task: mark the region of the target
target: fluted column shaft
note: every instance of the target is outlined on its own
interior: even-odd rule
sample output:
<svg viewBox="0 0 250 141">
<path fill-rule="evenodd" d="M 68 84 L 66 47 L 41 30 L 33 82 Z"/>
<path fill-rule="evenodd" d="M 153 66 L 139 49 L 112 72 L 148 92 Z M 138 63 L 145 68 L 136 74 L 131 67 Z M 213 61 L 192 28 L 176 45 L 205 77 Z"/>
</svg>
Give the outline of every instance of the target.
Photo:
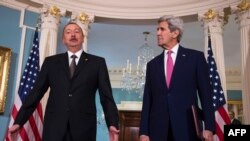
<svg viewBox="0 0 250 141">
<path fill-rule="evenodd" d="M 224 17 L 224 13 L 221 9 L 214 11 L 216 10 L 209 9 L 206 13 L 202 14 L 201 19 L 202 20 L 204 25 L 205 45 L 205 52 L 206 58 L 208 55 L 208 36 L 210 36 L 211 40 L 211 47 L 213 52 L 213 56 L 215 60 L 217 68 L 218 73 L 221 81 L 221 85 L 224 93 L 225 99 L 226 101 L 227 99 L 227 92 L 226 83 L 225 66 L 224 55 L 223 36 L 223 27 L 225 23 L 225 22 L 223 18 Z M 222 120 L 220 121 L 218 120 L 222 117 L 220 113 L 216 110 L 215 113 L 215 117 L 217 122 L 221 122 L 219 123 L 218 124 L 218 129 L 216 126 L 216 130 L 221 130 L 219 131 L 224 132 L 224 125 L 227 123 Z M 223 137 L 218 135 L 214 135 L 214 141 L 219 141 L 223 139 Z M 227 104 L 222 105 L 227 112 Z"/>
<path fill-rule="evenodd" d="M 200 14 L 200 20 L 203 21 L 204 32 L 205 40 L 205 48 L 204 52 L 207 59 L 208 43 L 208 35 L 210 35 L 211 40 L 211 44 L 214 56 L 214 58 L 216 61 L 217 66 L 217 70 L 220 76 L 221 83 L 224 93 L 226 100 L 227 98 L 226 77 L 225 70 L 225 68 L 224 52 L 223 37 L 223 30 L 224 22 L 221 16 L 216 15 L 213 19 L 206 19 L 206 17 L 204 17 L 204 14 Z M 220 13 L 222 16 L 223 12 L 220 12 Z"/>
<path fill-rule="evenodd" d="M 250 20 L 250 10 L 245 10 L 247 11 L 238 11 L 236 12 L 237 20 L 238 23 L 240 28 L 241 48 L 241 56 L 242 60 L 241 67 L 242 88 L 242 93 L 243 111 L 243 123 L 246 124 L 250 124 L 250 72 L 250 51 L 249 47 L 250 43 Z"/>
<path fill-rule="evenodd" d="M 60 19 L 61 15 L 60 11 L 61 10 L 54 6 L 55 7 L 52 7 L 44 6 L 41 10 L 41 32 L 39 45 L 40 53 L 40 65 L 43 63 L 44 59 L 48 56 L 54 55 L 56 54 L 57 44 L 58 30 L 60 23 Z M 43 114 L 45 111 L 45 109 L 47 102 L 49 94 L 49 89 L 41 101 L 43 109 Z"/>
<path fill-rule="evenodd" d="M 60 19 L 61 15 L 59 10 L 58 13 L 52 13 L 51 10 L 54 7 L 43 7 L 41 11 L 41 31 L 39 49 L 40 47 L 40 61 L 41 63 L 44 61 L 45 57 L 56 54 L 57 44 L 58 30 L 60 22 Z"/>
</svg>

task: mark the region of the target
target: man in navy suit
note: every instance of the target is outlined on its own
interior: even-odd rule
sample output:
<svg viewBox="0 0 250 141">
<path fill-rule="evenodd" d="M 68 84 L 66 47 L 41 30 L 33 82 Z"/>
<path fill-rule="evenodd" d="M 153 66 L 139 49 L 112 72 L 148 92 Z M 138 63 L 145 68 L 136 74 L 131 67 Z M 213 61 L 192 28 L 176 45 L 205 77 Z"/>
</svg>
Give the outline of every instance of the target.
<svg viewBox="0 0 250 141">
<path fill-rule="evenodd" d="M 69 23 L 64 27 L 63 36 L 63 42 L 67 48 L 68 52 L 52 56 L 46 58 L 43 64 L 40 72 L 33 89 L 23 104 L 17 116 L 13 126 L 9 130 L 9 137 L 13 138 L 28 119 L 35 109 L 38 103 L 46 92 L 48 88 L 50 88 L 50 92 L 46 108 L 44 119 L 44 124 L 42 140 L 45 141 L 96 141 L 96 108 L 95 101 L 96 91 L 99 90 L 100 99 L 104 112 L 107 125 L 109 129 L 110 141 L 118 141 L 118 111 L 112 95 L 112 91 L 105 59 L 100 57 L 89 54 L 83 51 L 82 44 L 84 41 L 84 35 L 82 29 L 75 23 Z M 76 67 L 72 77 L 71 77 L 69 66 L 73 60 L 70 56 L 75 55 Z"/>
<path fill-rule="evenodd" d="M 214 109 L 212 103 L 212 97 L 211 88 L 209 80 L 208 67 L 203 52 L 185 48 L 179 44 L 183 33 L 183 21 L 177 17 L 163 16 L 158 21 L 157 35 L 158 45 L 164 49 L 163 53 L 154 58 L 147 64 L 146 79 L 143 100 L 143 104 L 141 116 L 140 131 L 140 141 L 196 141 L 200 140 L 197 135 L 191 109 L 192 104 L 198 107 L 199 99 L 202 110 L 201 114 L 203 118 L 205 128 L 202 133 L 206 141 L 213 141 L 213 133 L 215 129 L 215 122 Z M 167 65 L 168 57 L 171 58 L 172 65 Z M 173 68 L 170 75 L 167 71 L 172 68 Z M 168 77 L 170 78 L 168 82 L 166 82 Z"/>
<path fill-rule="evenodd" d="M 234 111 L 229 111 L 229 116 L 231 120 L 231 124 L 233 124 L 240 125 L 241 123 L 241 121 L 235 118 L 235 114 Z"/>
</svg>

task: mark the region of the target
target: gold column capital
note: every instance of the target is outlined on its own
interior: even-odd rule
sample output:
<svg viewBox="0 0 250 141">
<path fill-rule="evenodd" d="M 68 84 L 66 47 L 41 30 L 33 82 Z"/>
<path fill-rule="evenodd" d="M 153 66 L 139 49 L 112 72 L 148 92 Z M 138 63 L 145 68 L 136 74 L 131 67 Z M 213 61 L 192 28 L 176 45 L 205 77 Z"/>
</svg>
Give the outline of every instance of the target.
<svg viewBox="0 0 250 141">
<path fill-rule="evenodd" d="M 240 2 L 237 6 L 239 12 L 241 12 L 249 10 L 250 6 L 250 5 L 246 0 L 242 0 L 241 3 Z"/>
<path fill-rule="evenodd" d="M 61 16 L 60 12 L 61 12 L 59 8 L 56 6 L 52 6 L 51 8 L 50 6 L 49 12 L 52 16 L 57 17 L 57 16 Z"/>
<path fill-rule="evenodd" d="M 215 10 L 209 9 L 208 11 L 204 13 L 204 19 L 208 21 L 211 21 L 215 19 L 218 15 L 218 14 Z"/>
<path fill-rule="evenodd" d="M 227 11 L 229 10 L 222 9 L 216 10 L 212 9 L 208 9 L 208 10 L 204 12 L 200 12 L 199 15 L 199 20 L 203 22 L 204 23 L 218 22 L 222 23 L 222 27 L 223 26 L 228 23 L 228 15 L 231 13 Z"/>
</svg>

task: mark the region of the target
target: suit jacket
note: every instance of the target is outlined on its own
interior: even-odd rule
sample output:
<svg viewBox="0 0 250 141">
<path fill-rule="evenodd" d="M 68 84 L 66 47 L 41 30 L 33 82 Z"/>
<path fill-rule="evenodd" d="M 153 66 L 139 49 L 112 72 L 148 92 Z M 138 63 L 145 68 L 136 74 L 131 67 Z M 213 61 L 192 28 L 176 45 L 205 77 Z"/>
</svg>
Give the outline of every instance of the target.
<svg viewBox="0 0 250 141">
<path fill-rule="evenodd" d="M 240 125 L 241 124 L 240 120 L 239 120 L 235 118 L 234 118 L 231 123 L 231 124 Z"/>
<path fill-rule="evenodd" d="M 70 77 L 68 55 L 67 53 L 57 55 L 46 58 L 43 64 L 40 72 L 33 89 L 25 101 L 18 114 L 15 123 L 22 125 L 27 121 L 29 117 L 33 112 L 36 106 L 49 87 L 50 91 L 44 118 L 43 141 L 62 141 L 67 128 L 68 123 L 74 140 L 75 141 L 96 141 L 96 106 L 95 101 L 96 91 L 99 90 L 100 100 L 105 115 L 105 119 L 108 127 L 111 125 L 118 127 L 118 115 L 117 108 L 112 95 L 112 91 L 107 68 L 104 58 L 99 57 L 83 52 L 81 56 L 72 79 Z"/>
<path fill-rule="evenodd" d="M 171 128 L 175 141 L 193 141 L 198 140 L 196 135 L 194 122 L 192 116 L 191 105 L 195 105 L 198 106 L 198 97 L 200 98 L 201 106 L 203 110 L 202 115 L 204 117 L 205 129 L 212 131 L 215 129 L 215 123 L 214 110 L 212 104 L 212 94 L 209 80 L 208 67 L 203 53 L 202 52 L 184 48 L 180 46 L 177 55 L 169 88 L 167 87 L 164 69 L 164 53 L 163 53 L 156 57 L 147 64 L 146 80 L 143 99 L 143 106 L 141 116 L 140 135 L 147 135 L 150 137 L 150 141 L 166 141 L 167 139 L 169 127 Z"/>
</svg>

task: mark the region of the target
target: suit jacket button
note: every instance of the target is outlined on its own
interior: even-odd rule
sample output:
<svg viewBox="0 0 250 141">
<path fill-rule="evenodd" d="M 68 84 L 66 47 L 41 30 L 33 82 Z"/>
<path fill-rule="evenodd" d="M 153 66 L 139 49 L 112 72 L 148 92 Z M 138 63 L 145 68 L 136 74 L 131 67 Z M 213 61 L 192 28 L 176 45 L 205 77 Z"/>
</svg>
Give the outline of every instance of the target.
<svg viewBox="0 0 250 141">
<path fill-rule="evenodd" d="M 67 96 L 71 97 L 74 95 L 70 94 Z"/>
</svg>

